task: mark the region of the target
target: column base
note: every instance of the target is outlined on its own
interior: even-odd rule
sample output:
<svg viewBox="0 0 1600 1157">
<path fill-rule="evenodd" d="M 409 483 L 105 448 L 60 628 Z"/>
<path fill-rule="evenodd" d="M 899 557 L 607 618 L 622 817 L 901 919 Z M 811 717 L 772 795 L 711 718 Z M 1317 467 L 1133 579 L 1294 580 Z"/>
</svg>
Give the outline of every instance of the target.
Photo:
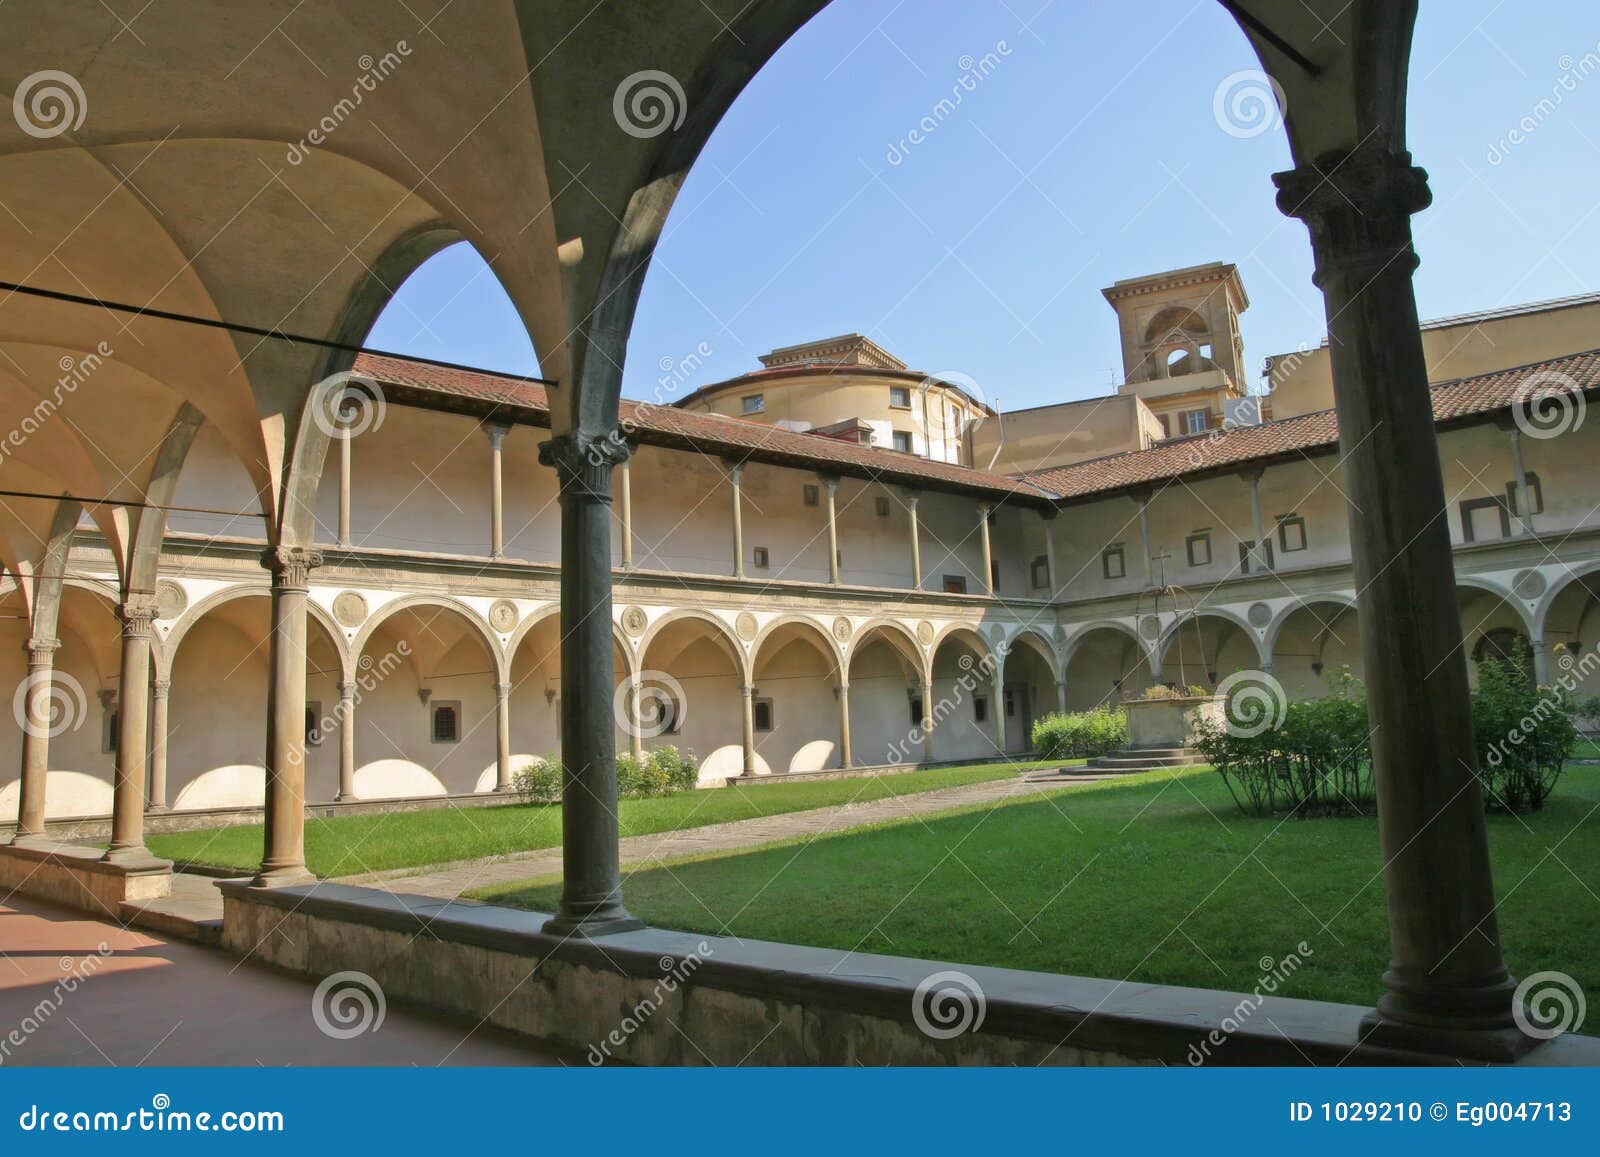
<svg viewBox="0 0 1600 1157">
<path fill-rule="evenodd" d="M 302 864 L 273 867 L 263 867 L 250 882 L 250 887 L 272 888 L 294 886 L 307 886 L 316 884 L 319 880 Z"/>
<path fill-rule="evenodd" d="M 353 793 L 339 792 L 334 798 L 334 802 L 339 803 L 346 803 L 355 802 L 360 798 Z"/>
<path fill-rule="evenodd" d="M 1543 1042 L 1527 1036 L 1514 1026 L 1503 1028 L 1465 1029 L 1415 1024 L 1390 1019 L 1377 1010 L 1362 1018 L 1359 1037 L 1365 1046 L 1374 1046 L 1437 1057 L 1497 1064 L 1513 1063 Z"/>
<path fill-rule="evenodd" d="M 171 867 L 171 862 L 154 856 L 146 847 L 141 844 L 119 847 L 113 844 L 100 859 L 104 862 L 126 870 L 139 871 L 158 870 Z"/>
<path fill-rule="evenodd" d="M 169 805 L 162 803 L 153 803 L 147 803 L 145 810 L 146 814 L 161 814 L 170 811 Z"/>
<path fill-rule="evenodd" d="M 642 929 L 647 925 L 625 909 L 619 892 L 600 900 L 571 903 L 563 899 L 560 909 L 543 926 L 544 933 L 565 938 L 589 939 Z"/>
<path fill-rule="evenodd" d="M 19 832 L 14 834 L 13 838 L 8 842 L 10 846 L 26 847 L 31 846 L 39 846 L 56 842 L 49 837 L 43 832 L 23 833 Z"/>
<path fill-rule="evenodd" d="M 512 784 L 498 784 L 491 790 L 496 794 L 509 794 L 514 793 L 515 789 Z"/>
</svg>

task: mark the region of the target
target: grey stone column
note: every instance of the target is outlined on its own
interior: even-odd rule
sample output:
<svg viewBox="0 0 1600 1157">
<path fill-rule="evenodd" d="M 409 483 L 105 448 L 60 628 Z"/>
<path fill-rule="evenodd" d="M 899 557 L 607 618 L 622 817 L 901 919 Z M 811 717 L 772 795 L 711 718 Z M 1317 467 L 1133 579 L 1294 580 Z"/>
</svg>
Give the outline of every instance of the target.
<svg viewBox="0 0 1600 1157">
<path fill-rule="evenodd" d="M 497 746 L 496 781 L 494 790 L 501 793 L 510 792 L 512 787 L 510 728 L 510 699 L 513 684 L 507 682 L 497 682 L 495 686 L 496 700 L 496 724 Z"/>
<path fill-rule="evenodd" d="M 733 576 L 739 580 L 745 577 L 743 528 L 742 523 L 742 464 L 733 464 L 728 467 L 728 476 L 731 487 L 731 512 L 733 567 Z"/>
<path fill-rule="evenodd" d="M 629 691 L 628 697 L 629 703 L 628 729 L 630 744 L 630 754 L 636 762 L 642 762 L 644 754 L 642 727 L 640 714 L 641 705 L 642 678 L 639 671 L 631 669 L 628 673 Z"/>
<path fill-rule="evenodd" d="M 1531 492 L 1528 484 L 1520 429 L 1513 421 L 1508 428 L 1508 437 L 1512 455 L 1518 506 L 1519 520 L 1524 536 L 1535 537 L 1531 504 Z"/>
<path fill-rule="evenodd" d="M 491 446 L 491 558 L 498 559 L 504 557 L 503 476 L 503 443 L 510 430 L 508 425 L 497 423 L 484 423 L 483 428 Z"/>
<path fill-rule="evenodd" d="M 1068 688 L 1065 680 L 1058 680 L 1055 684 L 1058 702 L 1058 708 L 1060 712 L 1066 713 L 1068 708 Z"/>
<path fill-rule="evenodd" d="M 982 503 L 978 508 L 980 536 L 982 556 L 982 584 L 985 591 L 992 596 L 995 592 L 992 546 L 989 519 L 992 507 Z"/>
<path fill-rule="evenodd" d="M 23 730 L 18 819 L 13 843 L 26 843 L 39 840 L 44 836 L 47 805 L 46 794 L 52 721 L 53 655 L 60 645 L 60 640 L 34 637 L 28 640 L 24 648 L 28 656 L 28 689 L 25 705 L 26 718 Z"/>
<path fill-rule="evenodd" d="M 1467 671 L 1431 398 L 1412 282 L 1416 265 L 1409 218 L 1431 202 L 1425 173 L 1378 134 L 1360 146 L 1277 176 L 1280 209 L 1307 222 L 1316 262 L 1315 282 L 1324 292 L 1368 693 L 1391 947 L 1385 994 L 1367 1025 L 1372 1042 L 1484 1057 L 1508 1057 L 1527 1042 L 1513 1028 L 1511 979 L 1501 956 L 1483 802 L 1478 783 Z"/>
<path fill-rule="evenodd" d="M 1241 473 L 1240 477 L 1247 482 L 1250 494 L 1254 540 L 1248 554 L 1254 566 L 1263 570 L 1267 569 L 1267 553 L 1263 544 L 1265 537 L 1260 492 L 1260 483 L 1265 470 L 1259 468 Z"/>
<path fill-rule="evenodd" d="M 150 727 L 148 811 L 161 812 L 168 810 L 167 793 L 167 751 L 170 680 L 158 679 L 152 683 Z"/>
<path fill-rule="evenodd" d="M 615 745 L 613 623 L 611 591 L 611 484 L 614 467 L 628 459 L 630 449 L 618 429 L 605 437 L 579 431 L 556 436 L 540 445 L 540 462 L 556 469 L 562 515 L 560 649 L 563 786 L 563 893 L 558 910 L 544 931 L 565 936 L 597 936 L 643 926 L 624 908 L 621 893 Z"/>
<path fill-rule="evenodd" d="M 992 727 L 998 753 L 1004 755 L 1007 749 L 1007 739 L 1004 706 L 1003 659 L 998 659 L 991 673 Z"/>
<path fill-rule="evenodd" d="M 621 565 L 623 569 L 631 569 L 634 563 L 631 492 L 631 465 L 625 461 L 617 468 L 620 496 L 621 548 Z"/>
<path fill-rule="evenodd" d="M 921 690 L 922 702 L 923 763 L 932 762 L 932 736 L 935 725 L 933 702 L 933 684 L 931 675 L 923 677 Z"/>
<path fill-rule="evenodd" d="M 145 802 L 152 625 L 157 613 L 155 600 L 148 596 L 136 596 L 118 607 L 122 626 L 119 710 L 111 840 L 104 860 L 129 865 L 154 860 L 144 845 L 142 822 Z"/>
<path fill-rule="evenodd" d="M 920 547 L 920 531 L 918 510 L 920 495 L 914 493 L 907 496 L 907 505 L 909 513 L 909 534 L 911 551 L 913 578 L 913 589 L 922 590 L 923 580 Z"/>
<path fill-rule="evenodd" d="M 838 479 L 830 476 L 822 476 L 822 482 L 827 496 L 827 522 L 829 557 L 828 562 L 829 585 L 838 585 L 840 581 L 840 570 L 836 510 L 836 500 Z"/>
<path fill-rule="evenodd" d="M 1148 512 L 1150 496 L 1144 495 L 1136 499 L 1139 507 L 1138 517 L 1146 586 L 1151 587 L 1156 585 L 1149 529 Z"/>
<path fill-rule="evenodd" d="M 1057 574 L 1056 548 L 1053 532 L 1054 524 L 1058 513 L 1054 508 L 1041 513 L 1041 517 L 1044 533 L 1048 574 L 1047 589 L 1049 599 L 1054 600 L 1059 589 Z"/>
<path fill-rule="evenodd" d="M 756 775 L 753 702 L 755 690 L 754 686 L 748 683 L 741 683 L 742 757 L 742 774 L 747 777 Z"/>
<path fill-rule="evenodd" d="M 853 756 L 850 732 L 849 684 L 846 679 L 841 678 L 836 688 L 839 706 L 840 750 L 840 768 L 845 769 L 853 767 Z"/>
<path fill-rule="evenodd" d="M 1553 683 L 1549 650 L 1546 640 L 1542 636 L 1529 640 L 1533 656 L 1535 683 L 1541 687 L 1551 687 Z"/>
<path fill-rule="evenodd" d="M 356 726 L 356 693 L 358 685 L 353 681 L 341 681 L 338 686 L 340 696 L 339 721 L 340 758 L 339 771 L 340 775 L 337 799 L 342 802 L 356 799 L 355 782 L 356 760 L 355 746 Z"/>
<path fill-rule="evenodd" d="M 253 882 L 257 886 L 281 886 L 314 882 L 304 860 L 305 754 L 305 725 L 307 674 L 307 611 L 310 571 L 322 563 L 321 553 L 306 548 L 279 546 L 265 551 L 261 563 L 271 571 L 271 625 L 267 703 L 265 825 L 263 863 Z"/>
<path fill-rule="evenodd" d="M 339 477 L 338 546 L 348 548 L 351 544 L 351 534 L 352 436 L 349 426 L 345 425 L 339 432 Z"/>
</svg>

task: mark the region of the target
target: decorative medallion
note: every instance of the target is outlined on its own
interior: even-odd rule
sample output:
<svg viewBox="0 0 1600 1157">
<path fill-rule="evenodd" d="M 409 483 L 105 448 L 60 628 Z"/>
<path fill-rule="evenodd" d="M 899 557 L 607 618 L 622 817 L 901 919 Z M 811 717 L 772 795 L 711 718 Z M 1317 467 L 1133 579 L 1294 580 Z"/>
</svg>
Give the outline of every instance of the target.
<svg viewBox="0 0 1600 1157">
<path fill-rule="evenodd" d="M 749 612 L 741 612 L 737 617 L 735 625 L 738 635 L 746 641 L 752 640 L 758 632 L 759 628 L 758 622 L 754 615 Z"/>
<path fill-rule="evenodd" d="M 917 637 L 924 647 L 931 646 L 935 637 L 935 630 L 932 624 L 927 621 L 921 621 L 917 627 Z"/>
<path fill-rule="evenodd" d="M 156 584 L 157 618 L 161 620 L 173 620 L 179 617 L 188 606 L 188 599 L 185 591 L 178 583 L 163 579 Z"/>
<path fill-rule="evenodd" d="M 1256 602 L 1248 608 L 1247 616 L 1250 623 L 1258 629 L 1264 629 L 1270 624 L 1272 617 L 1271 607 L 1262 602 Z"/>
<path fill-rule="evenodd" d="M 514 629 L 520 618 L 520 613 L 515 603 L 506 599 L 499 599 L 491 604 L 488 613 L 489 622 L 495 631 L 502 634 L 507 634 Z"/>
<path fill-rule="evenodd" d="M 368 616 L 368 604 L 362 595 L 353 591 L 346 590 L 337 595 L 333 601 L 332 608 L 335 619 L 344 627 L 354 629 L 360 626 Z"/>
<path fill-rule="evenodd" d="M 1519 573 L 1514 580 L 1513 589 L 1519 597 L 1529 601 L 1534 601 L 1544 594 L 1548 585 L 1546 579 L 1539 571 L 1530 569 Z"/>
<path fill-rule="evenodd" d="M 853 631 L 853 626 L 848 618 L 841 616 L 835 618 L 832 629 L 835 637 L 841 643 L 848 641 Z"/>
<path fill-rule="evenodd" d="M 1160 621 L 1155 615 L 1144 617 L 1139 626 L 1140 634 L 1147 639 L 1153 640 L 1159 637 L 1160 631 Z"/>
<path fill-rule="evenodd" d="M 636 638 L 642 634 L 648 623 L 648 616 L 644 609 L 638 606 L 629 606 L 622 611 L 621 622 L 624 632 Z"/>
</svg>

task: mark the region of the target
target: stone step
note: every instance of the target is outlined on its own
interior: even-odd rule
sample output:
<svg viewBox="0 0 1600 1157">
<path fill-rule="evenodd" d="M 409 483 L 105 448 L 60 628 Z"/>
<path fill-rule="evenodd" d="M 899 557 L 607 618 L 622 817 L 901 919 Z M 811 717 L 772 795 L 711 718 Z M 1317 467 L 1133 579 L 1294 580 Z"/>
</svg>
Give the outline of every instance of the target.
<svg viewBox="0 0 1600 1157">
<path fill-rule="evenodd" d="M 222 899 L 213 881 L 184 873 L 173 875 L 171 895 L 160 898 L 124 901 L 119 906 L 119 915 L 124 923 L 166 936 L 212 946 L 220 944 L 222 929 Z"/>
</svg>

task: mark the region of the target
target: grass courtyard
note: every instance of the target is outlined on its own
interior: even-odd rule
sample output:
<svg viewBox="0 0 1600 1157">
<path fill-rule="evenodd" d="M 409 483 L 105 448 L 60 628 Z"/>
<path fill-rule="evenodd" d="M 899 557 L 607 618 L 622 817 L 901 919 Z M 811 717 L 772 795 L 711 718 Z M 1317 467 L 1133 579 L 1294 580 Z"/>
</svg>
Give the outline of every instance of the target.
<svg viewBox="0 0 1600 1157">
<path fill-rule="evenodd" d="M 624 883 L 629 909 L 654 925 L 767 940 L 1044 971 L 1249 991 L 1267 968 L 1306 942 L 1305 963 L 1279 993 L 1369 1005 L 1378 995 L 1388 950 L 1376 819 L 1249 819 L 1238 815 L 1219 776 L 1208 770 L 1156 773 L 1068 790 L 1042 799 L 989 805 L 741 853 L 705 857 L 631 872 Z M 1527 817 L 1491 816 L 1489 826 L 1503 943 L 1514 974 L 1553 969 L 1570 973 L 1585 987 L 1590 1009 L 1600 1009 L 1600 973 L 1593 967 L 1600 936 L 1600 767 L 1573 766 L 1543 810 Z M 550 911 L 559 887 L 549 881 L 473 893 L 480 899 Z"/>
<path fill-rule="evenodd" d="M 561 807 L 548 805 L 511 805 L 381 813 L 321 819 L 309 817 L 304 828 L 308 868 L 325 878 L 412 867 L 557 847 L 561 841 Z M 690 792 L 662 798 L 622 800 L 619 809 L 621 835 L 628 837 L 763 817 L 1009 778 L 1028 767 L 1061 766 L 1061 760 L 1047 763 L 998 763 L 903 772 L 873 777 Z M 153 835 L 146 840 L 153 853 L 173 860 L 250 873 L 259 866 L 263 848 L 263 826 L 254 824 Z"/>
</svg>

